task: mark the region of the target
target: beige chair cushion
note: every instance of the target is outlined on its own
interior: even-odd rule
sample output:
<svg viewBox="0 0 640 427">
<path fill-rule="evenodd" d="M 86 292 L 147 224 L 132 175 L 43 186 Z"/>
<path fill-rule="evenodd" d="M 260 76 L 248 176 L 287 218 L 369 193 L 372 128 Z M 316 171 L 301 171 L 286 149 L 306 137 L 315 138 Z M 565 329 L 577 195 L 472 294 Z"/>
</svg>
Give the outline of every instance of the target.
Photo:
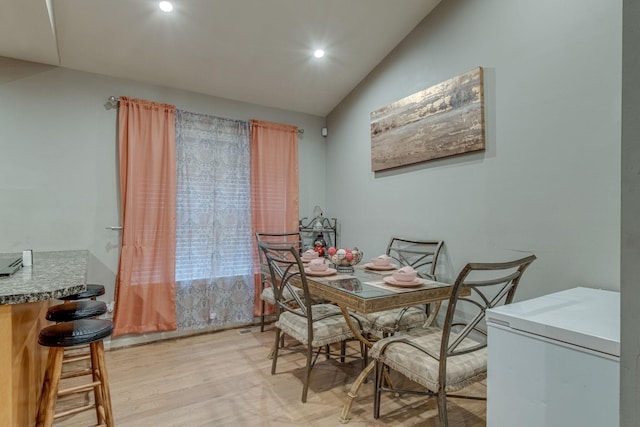
<svg viewBox="0 0 640 427">
<path fill-rule="evenodd" d="M 260 299 L 275 306 L 275 298 L 273 288 L 269 287 L 265 287 L 260 296 Z M 289 289 L 284 289 L 284 296 L 286 300 L 294 300 Z M 313 298 L 313 296 L 311 300 L 313 304 L 320 303 L 325 303 L 326 301 L 322 299 L 318 298 Z M 295 289 L 301 299 L 304 299 L 304 291 L 301 289 Z"/>
<path fill-rule="evenodd" d="M 332 314 L 332 316 L 319 320 L 313 322 L 313 341 L 309 344 L 307 324 L 307 318 L 295 314 L 291 312 L 282 312 L 275 326 L 279 328 L 282 332 L 292 337 L 303 344 L 315 347 L 319 347 L 349 339 L 354 338 L 352 331 L 350 330 L 342 313 L 339 307 L 329 304 L 318 304 L 312 306 L 312 310 L 314 319 L 321 317 L 328 314 Z M 360 321 L 366 324 L 366 320 L 357 316 Z"/>
<path fill-rule="evenodd" d="M 414 329 L 379 341 L 370 349 L 370 356 L 374 359 L 381 360 L 389 367 L 434 392 L 438 391 L 439 375 L 439 364 L 438 360 L 411 346 L 403 343 L 391 343 L 381 356 L 380 351 L 385 344 L 402 339 L 409 339 L 412 343 L 427 349 L 435 356 L 439 356 L 442 330 L 436 327 Z M 459 390 L 471 384 L 486 378 L 487 366 L 487 356 L 486 347 L 474 352 L 447 358 L 446 386 L 445 391 L 450 392 Z M 467 338 L 458 348 L 467 348 L 478 343 Z"/>
<path fill-rule="evenodd" d="M 411 329 L 424 327 L 428 317 L 423 307 L 411 307 L 400 317 L 402 309 L 395 309 L 364 315 L 370 324 L 370 328 L 367 332 L 380 336 L 384 334 L 392 334 L 398 331 L 403 331 Z"/>
<path fill-rule="evenodd" d="M 267 302 L 271 304 L 275 304 L 275 298 L 273 290 L 273 288 L 269 287 L 265 287 L 262 291 L 260 297 L 261 300 Z"/>
<path fill-rule="evenodd" d="M 260 299 L 268 303 L 275 305 L 275 297 L 274 292 L 272 287 L 265 287 L 261 293 Z M 289 289 L 284 289 L 284 296 L 286 300 L 294 299 L 293 298 Z M 303 291 L 299 289 L 298 295 L 302 298 L 304 295 Z"/>
</svg>

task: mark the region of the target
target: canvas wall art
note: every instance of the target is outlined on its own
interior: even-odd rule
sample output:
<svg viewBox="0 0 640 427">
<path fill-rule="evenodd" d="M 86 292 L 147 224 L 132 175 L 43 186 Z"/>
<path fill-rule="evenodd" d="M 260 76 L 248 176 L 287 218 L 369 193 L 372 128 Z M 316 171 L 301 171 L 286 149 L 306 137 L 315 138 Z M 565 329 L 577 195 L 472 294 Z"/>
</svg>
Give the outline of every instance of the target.
<svg viewBox="0 0 640 427">
<path fill-rule="evenodd" d="M 469 71 L 390 104 L 371 113 L 371 156 L 372 170 L 375 172 L 485 149 L 483 70 L 480 66 Z"/>
</svg>

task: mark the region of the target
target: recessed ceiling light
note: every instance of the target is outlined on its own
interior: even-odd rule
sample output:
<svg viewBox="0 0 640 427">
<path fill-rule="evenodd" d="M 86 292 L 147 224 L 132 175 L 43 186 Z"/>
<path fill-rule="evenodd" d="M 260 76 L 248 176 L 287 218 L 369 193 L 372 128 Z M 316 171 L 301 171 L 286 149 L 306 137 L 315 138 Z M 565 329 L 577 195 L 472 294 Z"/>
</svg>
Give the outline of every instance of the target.
<svg viewBox="0 0 640 427">
<path fill-rule="evenodd" d="M 314 56 L 317 58 L 322 58 L 325 54 L 324 50 L 320 49 L 318 49 L 314 51 Z"/>
<path fill-rule="evenodd" d="M 159 8 L 164 12 L 170 12 L 173 10 L 173 6 L 171 2 L 167 1 L 161 1 L 159 4 Z"/>
</svg>

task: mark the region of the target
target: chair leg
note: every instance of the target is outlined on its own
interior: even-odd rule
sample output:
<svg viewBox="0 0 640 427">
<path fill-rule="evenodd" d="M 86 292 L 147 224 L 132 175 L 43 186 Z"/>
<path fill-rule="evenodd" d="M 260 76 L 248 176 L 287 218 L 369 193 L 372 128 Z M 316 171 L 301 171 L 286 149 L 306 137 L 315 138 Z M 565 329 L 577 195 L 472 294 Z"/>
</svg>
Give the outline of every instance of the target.
<svg viewBox="0 0 640 427">
<path fill-rule="evenodd" d="M 362 366 L 361 369 L 364 370 L 366 366 L 365 363 L 365 347 L 363 343 L 361 342 L 359 342 L 360 349 L 361 363 Z"/>
<path fill-rule="evenodd" d="M 346 340 L 342 340 L 344 341 L 341 341 L 341 346 L 340 361 L 341 363 L 345 363 L 346 349 Z"/>
<path fill-rule="evenodd" d="M 311 370 L 313 361 L 313 353 L 314 355 L 313 349 L 311 345 L 307 345 L 307 358 L 306 367 L 305 378 L 303 386 L 302 397 L 301 401 L 304 403 L 307 401 L 307 396 Z"/>
<path fill-rule="evenodd" d="M 376 360 L 375 367 L 375 377 L 374 400 L 373 415 L 375 419 L 379 419 L 380 415 L 380 410 L 381 390 L 382 382 L 384 377 L 383 372 L 384 368 L 384 364 Z"/>
<path fill-rule="evenodd" d="M 107 372 L 106 365 L 104 347 L 103 341 L 100 341 L 94 344 L 98 347 L 98 365 L 100 369 L 103 402 L 105 410 L 105 422 L 108 427 L 113 427 L 115 424 L 112 411 L 112 406 L 110 396 L 110 389 Z"/>
<path fill-rule="evenodd" d="M 106 416 L 104 406 L 104 399 L 103 392 L 101 384 L 97 384 L 94 388 L 95 409 L 98 422 L 98 424 L 103 424 L 106 420 Z M 97 352 L 97 347 L 94 346 L 95 343 L 91 343 L 90 346 L 91 368 L 92 376 L 94 382 L 98 382 L 102 381 Z"/>
<path fill-rule="evenodd" d="M 110 394 L 110 390 L 106 366 L 103 340 L 89 344 L 91 348 L 92 365 L 94 381 L 100 381 L 100 383 L 96 388 L 95 393 L 96 411 L 99 423 L 103 422 L 108 427 L 114 427 L 114 422 Z"/>
<path fill-rule="evenodd" d="M 365 369 L 367 365 L 368 367 L 369 362 L 368 357 L 368 347 L 363 343 L 361 343 L 361 353 L 363 361 L 363 369 Z"/>
<path fill-rule="evenodd" d="M 273 353 L 272 364 L 271 375 L 275 375 L 276 371 L 276 367 L 279 348 L 281 332 L 279 328 L 276 328 L 275 341 Z"/>
<path fill-rule="evenodd" d="M 260 332 L 264 332 L 265 318 L 265 301 L 263 300 L 261 300 L 261 315 Z"/>
<path fill-rule="evenodd" d="M 448 425 L 447 407 L 446 398 L 446 393 L 442 386 L 438 392 L 437 397 L 438 412 L 440 424 L 441 427 L 447 427 Z"/>
<path fill-rule="evenodd" d="M 45 376 L 39 402 L 36 424 L 37 427 L 48 427 L 52 426 L 55 413 L 55 409 L 62 368 L 62 362 L 64 354 L 64 348 L 60 347 L 49 347 Z"/>
</svg>

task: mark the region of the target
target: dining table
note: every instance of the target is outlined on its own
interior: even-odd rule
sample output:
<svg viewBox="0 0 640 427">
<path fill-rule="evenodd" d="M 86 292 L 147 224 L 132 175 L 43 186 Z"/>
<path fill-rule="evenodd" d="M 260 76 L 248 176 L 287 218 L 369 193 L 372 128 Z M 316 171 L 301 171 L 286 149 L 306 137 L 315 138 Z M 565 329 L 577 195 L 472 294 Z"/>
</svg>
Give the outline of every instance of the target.
<svg viewBox="0 0 640 427">
<path fill-rule="evenodd" d="M 453 288 L 453 284 L 433 280 L 421 279 L 411 283 L 403 284 L 399 283 L 391 284 L 389 278 L 396 268 L 380 269 L 357 265 L 351 271 L 341 272 L 334 269 L 324 272 L 315 273 L 305 268 L 309 290 L 312 295 L 331 302 L 339 306 L 354 336 L 369 349 L 380 337 L 370 334 L 365 334 L 352 320 L 348 312 L 352 311 L 362 314 L 368 314 L 393 309 L 416 306 L 448 300 Z M 339 419 L 341 423 L 347 423 L 353 401 L 357 396 L 358 390 L 375 366 L 375 361 L 370 361 L 362 371 L 352 385 L 349 391 Z"/>
</svg>

